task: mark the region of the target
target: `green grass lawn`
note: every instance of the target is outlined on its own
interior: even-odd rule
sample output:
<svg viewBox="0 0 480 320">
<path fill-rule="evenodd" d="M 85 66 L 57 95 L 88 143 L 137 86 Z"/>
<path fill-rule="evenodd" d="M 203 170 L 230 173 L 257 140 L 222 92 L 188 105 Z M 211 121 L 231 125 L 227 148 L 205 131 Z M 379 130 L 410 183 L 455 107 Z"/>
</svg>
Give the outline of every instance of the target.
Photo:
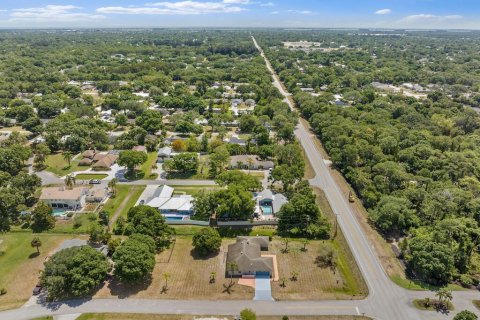
<svg viewBox="0 0 480 320">
<path fill-rule="evenodd" d="M 106 174 L 78 174 L 74 177 L 78 180 L 88 180 L 95 179 L 100 180 L 105 178 L 109 176 Z"/>
<path fill-rule="evenodd" d="M 413 280 L 404 278 L 399 275 L 391 275 L 390 278 L 392 281 L 401 287 L 409 290 L 420 291 L 426 291 L 424 290 L 433 291 L 438 290 L 441 286 L 437 286 L 429 284 L 420 280 Z M 457 284 L 448 284 L 447 287 L 449 290 L 458 291 L 470 290 Z"/>
<path fill-rule="evenodd" d="M 89 232 L 91 226 L 97 221 L 98 217 L 97 213 L 77 213 L 74 217 L 67 220 L 57 220 L 56 224 L 54 229 L 47 231 L 50 233 L 77 234 L 85 234 Z"/>
<path fill-rule="evenodd" d="M 102 210 L 107 211 L 112 219 L 117 210 L 121 210 L 118 217 L 122 216 L 126 218 L 128 210 L 135 205 L 136 202 L 146 187 L 142 185 L 117 185 L 117 193 L 115 197 L 109 199 L 105 205 Z M 128 196 L 129 198 L 125 204 L 124 201 Z M 121 209 L 122 203 L 124 204 L 122 208 Z"/>
<path fill-rule="evenodd" d="M 174 194 L 178 195 L 185 194 L 191 195 L 194 196 L 198 195 L 200 192 L 205 191 L 207 192 L 212 191 L 218 190 L 220 188 L 217 186 L 175 186 L 175 189 Z"/>
<path fill-rule="evenodd" d="M 358 266 L 356 263 L 352 253 L 344 236 L 339 228 L 331 241 L 332 245 L 336 248 L 338 260 L 337 261 L 337 268 L 342 275 L 345 282 L 345 286 L 342 292 L 350 294 L 354 296 L 366 296 L 368 293 L 368 288 L 365 282 Z M 314 192 L 316 195 L 316 201 L 322 212 L 329 220 L 332 225 L 332 234 L 335 234 L 335 216 L 323 190 L 314 187 Z"/>
<path fill-rule="evenodd" d="M 7 294 L 0 297 L 0 310 L 17 307 L 24 303 L 30 296 L 33 288 L 38 280 L 38 272 L 43 265 L 46 256 L 64 240 L 69 238 L 69 236 L 63 235 L 41 234 L 33 234 L 30 232 L 12 232 L 5 234 L 0 234 L 0 251 L 3 252 L 0 256 L 0 288 L 7 288 Z M 40 255 L 36 255 L 36 249 L 31 247 L 30 243 L 34 236 L 40 238 L 42 245 L 40 248 Z"/>
<path fill-rule="evenodd" d="M 208 180 L 208 157 L 209 156 L 205 155 L 199 157 L 199 164 L 197 170 L 197 172 L 177 173 L 172 173 L 168 174 L 167 178 L 170 179 L 181 179 L 202 180 Z"/>
<path fill-rule="evenodd" d="M 426 304 L 426 299 L 416 299 L 412 302 L 415 307 L 420 310 L 431 311 L 437 311 L 436 305 L 435 304 L 436 300 L 432 299 L 430 299 L 428 304 Z M 454 310 L 454 307 L 452 303 L 448 301 L 447 305 L 447 309 L 450 311 Z"/>
<path fill-rule="evenodd" d="M 75 156 L 71 161 L 70 167 L 68 164 L 63 158 L 63 153 L 58 153 L 47 156 L 45 163 L 46 167 L 45 170 L 53 173 L 61 177 L 66 175 L 75 171 L 79 171 L 88 169 L 88 166 L 79 166 L 79 155 Z"/>
<path fill-rule="evenodd" d="M 140 169 L 143 173 L 143 179 L 149 180 L 153 180 L 157 178 L 157 174 L 156 173 L 152 173 L 152 167 L 157 161 L 157 152 L 149 152 L 148 155 L 147 161 L 143 164 L 142 165 Z"/>
</svg>

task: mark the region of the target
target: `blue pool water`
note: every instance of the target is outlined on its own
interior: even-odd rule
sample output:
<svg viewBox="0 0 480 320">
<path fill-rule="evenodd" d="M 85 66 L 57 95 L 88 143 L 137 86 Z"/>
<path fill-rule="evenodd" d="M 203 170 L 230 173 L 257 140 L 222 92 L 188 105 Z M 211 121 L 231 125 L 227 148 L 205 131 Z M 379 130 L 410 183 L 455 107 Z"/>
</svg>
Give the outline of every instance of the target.
<svg viewBox="0 0 480 320">
<path fill-rule="evenodd" d="M 166 217 L 165 217 L 167 221 L 170 220 L 170 221 L 175 220 L 183 220 L 183 217 L 181 216 L 168 216 Z"/>
<path fill-rule="evenodd" d="M 263 214 L 266 215 L 272 215 L 273 211 L 272 213 L 272 207 L 270 206 L 261 206 Z"/>
<path fill-rule="evenodd" d="M 53 216 L 60 216 L 66 213 L 65 212 L 65 211 L 60 209 L 53 209 Z"/>
</svg>

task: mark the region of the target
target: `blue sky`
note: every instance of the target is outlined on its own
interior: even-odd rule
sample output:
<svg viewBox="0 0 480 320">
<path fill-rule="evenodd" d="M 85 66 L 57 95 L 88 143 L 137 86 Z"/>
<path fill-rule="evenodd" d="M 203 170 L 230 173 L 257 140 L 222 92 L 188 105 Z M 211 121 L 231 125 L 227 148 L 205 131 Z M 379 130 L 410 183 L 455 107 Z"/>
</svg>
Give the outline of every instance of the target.
<svg viewBox="0 0 480 320">
<path fill-rule="evenodd" d="M 82 27 L 303 27 L 308 28 L 319 27 L 336 28 L 365 27 L 388 28 L 457 28 L 480 29 L 480 0 L 304 0 L 164 0 L 91 0 L 77 1 L 55 0 L 1 0 L 0 5 L 0 27 L 5 28 Z"/>
</svg>

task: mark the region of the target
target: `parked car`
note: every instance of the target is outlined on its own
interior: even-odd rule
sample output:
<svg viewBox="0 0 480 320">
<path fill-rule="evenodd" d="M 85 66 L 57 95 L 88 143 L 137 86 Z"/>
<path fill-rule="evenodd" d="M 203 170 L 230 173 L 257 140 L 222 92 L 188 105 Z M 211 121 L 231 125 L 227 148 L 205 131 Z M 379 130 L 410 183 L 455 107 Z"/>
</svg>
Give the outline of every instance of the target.
<svg viewBox="0 0 480 320">
<path fill-rule="evenodd" d="M 37 284 L 33 290 L 32 294 L 35 296 L 39 295 L 41 292 L 43 287 L 39 284 Z"/>
<path fill-rule="evenodd" d="M 99 184 L 102 182 L 100 180 L 96 179 L 91 179 L 89 182 L 89 184 Z"/>
</svg>

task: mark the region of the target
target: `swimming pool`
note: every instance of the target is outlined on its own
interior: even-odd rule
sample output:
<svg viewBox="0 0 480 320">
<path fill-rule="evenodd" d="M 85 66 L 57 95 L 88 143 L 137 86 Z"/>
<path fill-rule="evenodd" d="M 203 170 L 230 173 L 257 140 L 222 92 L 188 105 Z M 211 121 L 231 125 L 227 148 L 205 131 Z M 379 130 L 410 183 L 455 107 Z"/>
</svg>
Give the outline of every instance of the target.
<svg viewBox="0 0 480 320">
<path fill-rule="evenodd" d="M 273 213 L 272 207 L 270 206 L 261 206 L 261 208 L 264 216 L 265 215 L 272 215 Z"/>
<path fill-rule="evenodd" d="M 168 221 L 173 221 L 182 220 L 185 218 L 182 216 L 165 216 L 165 219 Z"/>
<path fill-rule="evenodd" d="M 53 216 L 55 216 L 55 217 L 64 215 L 66 212 L 65 210 L 59 209 L 53 209 L 53 213 L 52 211 Z"/>
</svg>

